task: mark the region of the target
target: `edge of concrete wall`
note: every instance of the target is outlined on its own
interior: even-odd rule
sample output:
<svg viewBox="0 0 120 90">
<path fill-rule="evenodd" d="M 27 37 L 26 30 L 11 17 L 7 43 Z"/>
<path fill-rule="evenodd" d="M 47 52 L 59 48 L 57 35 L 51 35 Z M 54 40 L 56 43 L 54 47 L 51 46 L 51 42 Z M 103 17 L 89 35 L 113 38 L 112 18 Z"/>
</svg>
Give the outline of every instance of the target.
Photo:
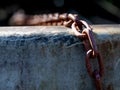
<svg viewBox="0 0 120 90">
<path fill-rule="evenodd" d="M 73 32 L 71 29 L 59 26 L 60 27 L 52 26 L 26 26 L 24 27 L 0 27 L 0 78 L 1 76 L 0 83 L 0 89 L 3 90 L 58 90 L 89 90 L 87 89 L 92 90 L 90 89 L 95 90 L 95 87 L 92 81 L 92 80 L 87 73 L 84 60 L 85 56 L 84 48 L 83 45 L 82 41 L 75 37 Z M 102 77 L 103 82 L 103 86 L 105 90 L 110 90 L 111 88 L 114 90 L 119 90 L 120 86 L 119 82 L 120 80 L 120 69 L 119 71 L 120 65 L 120 25 L 92 25 L 95 38 L 98 48 L 101 53 L 103 57 L 105 69 L 105 74 L 103 78 Z"/>
</svg>

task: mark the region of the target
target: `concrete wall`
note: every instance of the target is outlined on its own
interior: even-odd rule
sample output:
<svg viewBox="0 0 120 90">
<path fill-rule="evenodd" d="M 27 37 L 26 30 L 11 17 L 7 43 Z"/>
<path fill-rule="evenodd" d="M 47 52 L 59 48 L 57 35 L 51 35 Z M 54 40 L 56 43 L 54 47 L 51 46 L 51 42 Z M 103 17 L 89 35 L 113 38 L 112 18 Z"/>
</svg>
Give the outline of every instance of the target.
<svg viewBox="0 0 120 90">
<path fill-rule="evenodd" d="M 74 34 L 71 29 L 70 29 L 63 27 L 42 27 L 38 26 L 34 27 L 30 26 L 32 27 L 0 27 L 0 90 L 96 90 L 94 84 L 93 80 L 90 78 L 87 72 L 85 65 L 85 54 L 84 47 L 82 41 L 75 37 Z M 119 90 L 120 88 L 120 30 L 120 26 L 93 26 L 93 29 L 96 34 L 94 34 L 98 47 L 98 48 L 102 55 L 104 60 L 105 71 L 105 75 L 102 79 L 102 83 L 105 90 Z"/>
</svg>

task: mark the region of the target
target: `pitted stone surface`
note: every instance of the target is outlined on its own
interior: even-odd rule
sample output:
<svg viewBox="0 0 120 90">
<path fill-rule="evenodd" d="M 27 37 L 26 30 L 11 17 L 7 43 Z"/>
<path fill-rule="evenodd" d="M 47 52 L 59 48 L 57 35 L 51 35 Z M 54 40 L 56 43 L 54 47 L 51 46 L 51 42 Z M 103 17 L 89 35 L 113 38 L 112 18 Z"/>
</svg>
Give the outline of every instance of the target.
<svg viewBox="0 0 120 90">
<path fill-rule="evenodd" d="M 85 54 L 84 47 L 82 41 L 74 36 L 74 34 L 71 29 L 65 28 L 66 27 L 61 27 L 47 26 L 49 27 L 43 26 L 28 26 L 30 27 L 27 26 L 23 27 L 0 27 L 0 82 L 0 90 L 95 90 L 94 82 L 93 81 L 89 76 L 86 69 L 85 64 Z M 103 78 L 102 77 L 103 82 L 103 86 L 105 90 L 109 90 L 109 88 L 113 88 L 113 90 L 119 90 L 120 88 L 120 68 L 120 30 L 120 26 L 118 25 L 113 27 L 109 25 L 107 26 L 93 26 L 93 31 L 96 33 L 94 34 L 97 44 L 98 48 L 101 53 L 103 57 L 105 69 L 105 74 Z"/>
</svg>

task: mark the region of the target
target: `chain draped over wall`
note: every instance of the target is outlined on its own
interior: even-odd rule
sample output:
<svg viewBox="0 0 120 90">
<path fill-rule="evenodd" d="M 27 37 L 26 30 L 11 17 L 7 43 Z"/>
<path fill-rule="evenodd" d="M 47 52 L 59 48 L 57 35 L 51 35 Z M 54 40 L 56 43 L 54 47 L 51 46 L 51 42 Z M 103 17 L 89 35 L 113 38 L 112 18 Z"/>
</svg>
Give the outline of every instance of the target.
<svg viewBox="0 0 120 90">
<path fill-rule="evenodd" d="M 90 77 L 91 77 L 95 80 L 96 88 L 98 90 L 103 90 L 102 85 L 101 79 L 104 73 L 104 69 L 103 62 L 101 55 L 98 50 L 94 38 L 92 34 L 93 33 L 92 28 L 88 24 L 87 22 L 83 20 L 79 20 L 78 15 L 76 14 L 66 14 L 68 13 L 60 14 L 56 13 L 54 14 L 46 14 L 40 15 L 28 16 L 24 14 L 19 14 L 15 16 L 13 16 L 12 21 L 12 25 L 25 26 L 25 25 L 30 26 L 38 26 L 42 25 L 47 26 L 65 26 L 71 28 L 74 32 L 75 36 L 79 38 L 83 41 L 86 52 L 86 58 L 85 56 L 86 66 L 87 70 Z M 94 71 L 90 62 L 90 59 L 96 59 L 96 57 L 98 61 L 99 69 L 94 69 Z M 20 17 L 22 18 L 19 18 Z"/>
</svg>

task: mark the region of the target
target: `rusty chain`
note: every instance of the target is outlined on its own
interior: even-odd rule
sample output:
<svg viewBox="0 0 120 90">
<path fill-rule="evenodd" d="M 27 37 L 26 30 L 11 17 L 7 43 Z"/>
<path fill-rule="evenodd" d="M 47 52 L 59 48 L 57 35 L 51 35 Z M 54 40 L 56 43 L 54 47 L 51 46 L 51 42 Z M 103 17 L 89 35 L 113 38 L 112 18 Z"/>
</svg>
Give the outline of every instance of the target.
<svg viewBox="0 0 120 90">
<path fill-rule="evenodd" d="M 101 77 L 102 77 L 104 72 L 103 61 L 101 55 L 97 49 L 97 46 L 95 42 L 94 38 L 92 34 L 93 34 L 92 28 L 87 24 L 88 23 L 82 20 L 79 20 L 78 15 L 76 14 L 60 14 L 56 13 L 54 14 L 46 14 L 40 15 L 28 16 L 24 15 L 24 19 L 20 20 L 22 19 L 16 19 L 19 17 L 15 16 L 14 15 L 13 21 L 12 19 L 14 25 L 26 25 L 30 26 L 37 25 L 46 25 L 44 26 L 50 25 L 50 26 L 54 25 L 58 26 L 56 25 L 64 25 L 64 26 L 72 28 L 72 29 L 77 37 L 83 40 L 84 45 L 86 52 L 86 58 L 85 56 L 86 66 L 87 70 L 90 77 L 94 78 L 96 86 L 96 89 L 99 90 L 103 90 L 101 82 Z M 98 61 L 99 69 L 94 69 L 93 71 L 93 68 L 90 62 L 90 59 L 97 59 Z"/>
</svg>

